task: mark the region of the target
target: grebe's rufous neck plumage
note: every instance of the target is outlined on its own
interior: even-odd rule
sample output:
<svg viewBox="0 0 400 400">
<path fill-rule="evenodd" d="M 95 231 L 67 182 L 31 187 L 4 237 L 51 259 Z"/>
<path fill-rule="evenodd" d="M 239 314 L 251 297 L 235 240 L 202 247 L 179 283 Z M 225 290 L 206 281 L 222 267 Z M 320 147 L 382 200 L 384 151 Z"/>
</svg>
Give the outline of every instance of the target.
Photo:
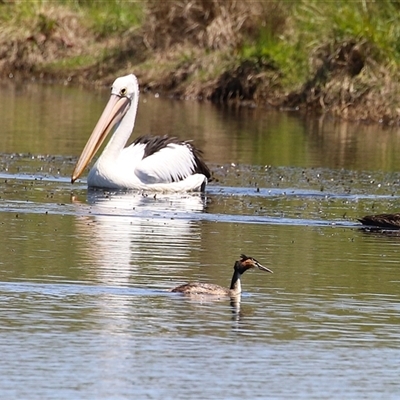
<svg viewBox="0 0 400 400">
<path fill-rule="evenodd" d="M 218 285 L 205 283 L 195 282 L 185 284 L 174 288 L 170 292 L 177 292 L 190 295 L 209 295 L 228 296 L 232 297 L 240 295 L 241 291 L 241 283 L 240 278 L 243 273 L 250 269 L 257 268 L 266 272 L 273 273 L 273 271 L 262 265 L 255 259 L 242 254 L 239 260 L 236 261 L 234 265 L 234 271 L 231 282 L 230 288 L 225 288 Z"/>
<path fill-rule="evenodd" d="M 102 145 L 109 133 L 114 132 L 107 145 L 95 164 L 90 171 L 87 180 L 88 186 L 113 189 L 133 189 L 170 192 L 204 191 L 206 185 L 211 176 L 210 170 L 201 158 L 201 151 L 197 150 L 190 142 L 164 136 L 142 136 L 135 140 L 132 145 L 125 147 L 134 127 L 137 112 L 139 97 L 139 87 L 137 78 L 131 74 L 116 79 L 112 86 L 110 98 L 83 151 L 76 165 L 71 178 L 72 183 L 81 176 L 86 167 Z"/>
</svg>

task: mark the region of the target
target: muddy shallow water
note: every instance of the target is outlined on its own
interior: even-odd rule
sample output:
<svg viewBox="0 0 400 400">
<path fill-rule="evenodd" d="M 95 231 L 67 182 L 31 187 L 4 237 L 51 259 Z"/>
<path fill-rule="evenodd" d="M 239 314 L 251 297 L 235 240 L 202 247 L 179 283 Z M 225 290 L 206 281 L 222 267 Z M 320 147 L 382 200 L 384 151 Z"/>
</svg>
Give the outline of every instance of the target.
<svg viewBox="0 0 400 400">
<path fill-rule="evenodd" d="M 3 143 L 0 156 L 0 230 L 3 240 L 0 252 L 0 295 L 2 302 L 0 337 L 2 360 L 0 368 L 0 394 L 5 398 L 175 398 L 396 398 L 399 393 L 400 313 L 400 274 L 398 264 L 400 237 L 394 232 L 369 232 L 362 229 L 356 218 L 365 214 L 399 210 L 399 132 L 313 120 L 307 121 L 263 110 L 219 110 L 207 104 L 171 101 L 143 96 L 139 110 L 137 133 L 174 133 L 180 137 L 193 139 L 203 150 L 215 177 L 204 195 L 155 195 L 145 193 L 88 191 L 84 179 L 71 186 L 69 174 L 109 94 L 82 91 L 77 88 L 6 85 L 0 95 Z M 188 299 L 167 290 L 190 279 L 229 285 L 234 260 L 242 253 L 252 255 L 274 271 L 273 275 L 251 270 L 242 277 L 243 292 L 240 305 L 226 300 Z"/>
</svg>

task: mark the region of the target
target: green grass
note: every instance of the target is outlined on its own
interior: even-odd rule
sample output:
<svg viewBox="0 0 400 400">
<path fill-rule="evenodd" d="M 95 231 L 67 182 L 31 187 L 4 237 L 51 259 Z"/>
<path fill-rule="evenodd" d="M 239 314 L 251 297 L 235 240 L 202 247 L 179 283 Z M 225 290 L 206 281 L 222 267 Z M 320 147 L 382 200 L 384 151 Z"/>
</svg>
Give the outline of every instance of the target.
<svg viewBox="0 0 400 400">
<path fill-rule="evenodd" d="M 275 37 L 265 32 L 260 32 L 260 36 L 254 44 L 244 44 L 240 51 L 240 57 L 241 61 L 250 60 L 254 62 L 260 62 L 266 65 L 269 64 L 279 70 L 282 76 L 281 84 L 284 87 L 290 88 L 304 81 L 308 74 L 308 57 L 304 50 L 299 48 L 299 43 L 291 43 L 280 37 Z"/>
<path fill-rule="evenodd" d="M 132 28 L 140 26 L 142 22 L 144 14 L 145 4 L 145 0 L 128 1 L 130 0 L 106 0 L 102 1 L 96 0 L 59 0 L 59 2 L 76 10 L 80 11 L 85 14 L 88 24 L 101 38 L 111 34 L 120 34 Z"/>
<path fill-rule="evenodd" d="M 400 1 L 382 0 L 374 2 L 370 1 L 355 1 L 339 0 L 333 1 L 303 0 L 296 3 L 282 2 L 286 7 L 287 18 L 285 31 L 281 33 L 272 32 L 268 27 L 259 27 L 256 38 L 249 38 L 243 44 L 240 50 L 240 59 L 250 59 L 269 60 L 279 67 L 282 74 L 282 86 L 288 88 L 303 82 L 311 72 L 310 65 L 310 59 L 315 51 L 319 46 L 353 40 L 366 46 L 368 50 L 367 56 L 372 57 L 374 61 L 382 63 L 389 67 L 397 68 L 400 62 Z"/>
<path fill-rule="evenodd" d="M 34 16 L 36 14 L 38 7 L 38 3 L 29 1 L 27 2 L 5 3 L 0 3 L 0 21 L 9 23 L 14 22 L 19 18 L 23 19 Z"/>
<path fill-rule="evenodd" d="M 133 1 L 125 0 L 52 0 L 19 0 L 12 2 L 0 3 L 0 21 L 4 23 L 21 24 L 28 24 L 33 21 L 49 7 L 63 7 L 76 13 L 83 16 L 82 21 L 100 37 L 122 33 L 132 28 L 140 26 L 143 19 L 146 1 L 142 0 Z M 51 21 L 46 22 L 51 23 Z"/>
<path fill-rule="evenodd" d="M 313 44 L 330 41 L 340 42 L 351 38 L 361 42 L 367 42 L 374 50 L 374 56 L 378 58 L 377 61 L 387 62 L 391 60 L 400 61 L 400 2 L 391 0 L 367 1 L 350 1 L 342 0 L 330 1 L 304 0 L 295 8 L 294 19 L 294 30 L 301 39 L 305 42 L 303 47 L 307 49 Z"/>
<path fill-rule="evenodd" d="M 84 67 L 91 67 L 102 61 L 108 54 L 118 50 L 122 35 L 141 25 L 145 8 L 145 0 L 132 1 L 120 0 L 26 0 L 4 1 L 0 0 L 0 24 L 2 28 L 0 34 L 0 47 L 3 42 L 7 49 L 7 43 L 14 41 L 25 55 L 35 51 L 36 42 L 41 40 L 53 47 L 48 56 L 37 55 L 36 69 L 57 74 L 57 69 L 60 73 L 78 70 Z M 69 46 L 63 50 L 62 40 Z M 20 60 L 27 64 L 32 60 Z M 43 42 L 39 45 L 43 47 Z"/>
<path fill-rule="evenodd" d="M 79 55 L 81 56 L 76 56 L 47 63 L 45 68 L 46 72 L 54 71 L 55 73 L 59 71 L 66 72 L 71 71 L 75 71 L 80 68 L 85 67 L 89 65 L 95 64 L 98 60 L 98 56 L 88 55 Z"/>
</svg>

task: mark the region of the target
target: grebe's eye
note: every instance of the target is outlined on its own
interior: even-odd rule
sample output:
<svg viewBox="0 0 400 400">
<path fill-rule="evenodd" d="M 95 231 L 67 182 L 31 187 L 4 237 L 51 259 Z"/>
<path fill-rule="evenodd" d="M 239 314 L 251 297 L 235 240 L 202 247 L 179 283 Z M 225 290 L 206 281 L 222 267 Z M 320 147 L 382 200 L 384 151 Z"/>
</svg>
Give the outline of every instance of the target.
<svg viewBox="0 0 400 400">
<path fill-rule="evenodd" d="M 127 92 L 127 89 L 126 88 L 122 88 L 120 91 L 120 95 L 123 96 L 125 96 Z"/>
</svg>

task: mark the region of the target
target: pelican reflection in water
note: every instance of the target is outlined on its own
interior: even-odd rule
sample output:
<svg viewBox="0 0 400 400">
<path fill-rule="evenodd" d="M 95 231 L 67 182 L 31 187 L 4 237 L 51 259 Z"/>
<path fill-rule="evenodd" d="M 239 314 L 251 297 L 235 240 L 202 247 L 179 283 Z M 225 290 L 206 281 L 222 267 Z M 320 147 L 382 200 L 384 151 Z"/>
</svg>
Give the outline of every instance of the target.
<svg viewBox="0 0 400 400">
<path fill-rule="evenodd" d="M 94 274 L 93 278 L 107 285 L 113 284 L 126 285 L 133 279 L 142 288 L 148 288 L 154 284 L 158 288 L 158 283 L 151 277 L 155 274 L 165 274 L 166 267 L 160 263 L 160 258 L 164 254 L 175 259 L 182 259 L 182 263 L 190 256 L 197 241 L 202 234 L 201 224 L 196 223 L 197 215 L 202 213 L 206 205 L 206 200 L 203 193 L 159 193 L 155 196 L 145 196 L 140 193 L 125 192 L 121 191 L 114 192 L 95 190 L 89 190 L 84 198 L 73 196 L 72 201 L 77 217 L 74 223 L 74 228 L 81 240 L 74 251 L 82 255 L 82 259 L 88 262 L 88 271 Z"/>
<path fill-rule="evenodd" d="M 115 79 L 111 89 L 111 96 L 76 165 L 71 178 L 72 183 L 79 178 L 110 132 L 115 128 L 114 132 L 104 150 L 90 171 L 87 180 L 88 186 L 112 189 L 132 189 L 175 192 L 196 191 L 203 191 L 211 175 L 210 171 L 202 158 L 201 150 L 196 149 L 189 141 L 181 141 L 174 137 L 162 136 L 142 136 L 137 138 L 132 145 L 125 147 L 134 127 L 137 112 L 139 96 L 139 85 L 135 75 L 131 74 Z"/>
<path fill-rule="evenodd" d="M 240 278 L 247 270 L 255 268 L 266 272 L 273 273 L 273 271 L 262 265 L 255 259 L 242 254 L 239 260 L 236 261 L 234 265 L 234 271 L 231 282 L 230 288 L 226 288 L 218 285 L 205 283 L 195 282 L 187 283 L 171 289 L 171 292 L 178 292 L 187 295 L 199 296 L 208 295 L 231 297 L 239 296 L 241 293 L 241 283 Z"/>
</svg>

